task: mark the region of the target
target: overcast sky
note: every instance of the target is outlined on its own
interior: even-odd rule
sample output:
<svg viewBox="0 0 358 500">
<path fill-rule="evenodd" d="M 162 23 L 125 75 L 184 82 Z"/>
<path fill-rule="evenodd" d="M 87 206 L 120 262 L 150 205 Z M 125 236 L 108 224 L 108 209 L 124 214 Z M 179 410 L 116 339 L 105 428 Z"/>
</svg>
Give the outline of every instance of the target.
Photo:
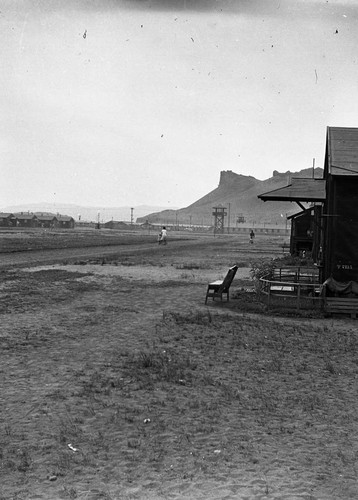
<svg viewBox="0 0 358 500">
<path fill-rule="evenodd" d="M 313 157 L 317 166 L 323 166 L 326 126 L 358 127 L 358 0 L 25 0 L 0 0 L 0 140 L 1 160 L 0 207 L 30 202 L 71 203 L 95 206 L 120 206 L 145 204 L 184 208 L 218 186 L 220 170 L 228 170 L 262 179 L 271 177 L 273 171 L 296 171 L 312 166 Z"/>
</svg>

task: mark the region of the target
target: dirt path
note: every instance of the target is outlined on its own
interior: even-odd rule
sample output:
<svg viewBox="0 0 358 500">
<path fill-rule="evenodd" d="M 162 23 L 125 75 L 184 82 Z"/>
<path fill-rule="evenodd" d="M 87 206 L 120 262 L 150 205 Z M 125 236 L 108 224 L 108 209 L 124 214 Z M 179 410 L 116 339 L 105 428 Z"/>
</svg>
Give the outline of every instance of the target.
<svg viewBox="0 0 358 500">
<path fill-rule="evenodd" d="M 0 267 L 5 268 L 10 266 L 39 265 L 47 263 L 52 263 L 64 261 L 84 260 L 94 258 L 99 258 L 113 256 L 130 256 L 143 254 L 164 252 L 169 255 L 179 249 L 190 252 L 190 248 L 205 245 L 202 240 L 194 239 L 193 240 L 179 241 L 173 240 L 165 247 L 159 247 L 155 242 L 147 244 L 133 245 L 128 244 L 124 245 L 116 245 L 92 247 L 34 251 L 29 251 L 5 253 L 0 253 Z"/>
</svg>

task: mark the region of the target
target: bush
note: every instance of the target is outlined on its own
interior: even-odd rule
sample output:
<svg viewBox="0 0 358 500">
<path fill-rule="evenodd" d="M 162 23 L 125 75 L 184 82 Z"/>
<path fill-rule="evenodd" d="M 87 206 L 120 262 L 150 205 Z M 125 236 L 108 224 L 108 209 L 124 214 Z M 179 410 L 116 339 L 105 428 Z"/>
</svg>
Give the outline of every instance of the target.
<svg viewBox="0 0 358 500">
<path fill-rule="evenodd" d="M 300 266 L 312 266 L 313 264 L 312 260 L 309 256 L 305 258 L 302 258 L 298 256 L 287 255 L 279 258 L 271 259 L 267 259 L 263 258 L 251 264 L 250 274 L 251 278 L 255 281 L 255 287 L 256 291 L 260 291 L 261 287 L 260 279 L 266 276 L 270 277 L 273 273 L 273 269 L 291 266 L 299 267 Z"/>
<path fill-rule="evenodd" d="M 273 271 L 273 269 L 277 267 L 276 263 L 276 259 L 261 259 L 251 264 L 250 274 L 251 278 L 255 280 L 255 281 L 259 281 L 262 277 L 271 275 Z"/>
</svg>

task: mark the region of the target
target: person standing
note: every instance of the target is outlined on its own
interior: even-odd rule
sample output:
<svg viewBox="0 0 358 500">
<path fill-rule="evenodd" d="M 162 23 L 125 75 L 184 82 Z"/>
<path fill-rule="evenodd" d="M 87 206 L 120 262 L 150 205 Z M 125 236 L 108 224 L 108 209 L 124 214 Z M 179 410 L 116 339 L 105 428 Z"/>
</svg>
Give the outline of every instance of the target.
<svg viewBox="0 0 358 500">
<path fill-rule="evenodd" d="M 255 236 L 255 234 L 252 228 L 250 231 L 250 243 L 253 244 Z"/>
<path fill-rule="evenodd" d="M 167 231 L 165 226 L 163 226 L 161 233 L 161 243 L 164 245 L 168 244 L 167 243 Z"/>
</svg>

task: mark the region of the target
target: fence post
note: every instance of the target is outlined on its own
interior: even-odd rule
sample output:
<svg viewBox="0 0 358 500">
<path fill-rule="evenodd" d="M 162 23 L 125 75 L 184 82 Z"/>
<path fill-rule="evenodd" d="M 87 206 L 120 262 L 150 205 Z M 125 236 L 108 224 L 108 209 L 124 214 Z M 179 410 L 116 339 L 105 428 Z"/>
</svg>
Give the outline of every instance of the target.
<svg viewBox="0 0 358 500">
<path fill-rule="evenodd" d="M 267 282 L 268 288 L 268 293 L 267 297 L 268 296 L 267 303 L 268 309 L 270 306 L 270 300 L 271 288 L 271 284 L 268 280 Z"/>
</svg>

